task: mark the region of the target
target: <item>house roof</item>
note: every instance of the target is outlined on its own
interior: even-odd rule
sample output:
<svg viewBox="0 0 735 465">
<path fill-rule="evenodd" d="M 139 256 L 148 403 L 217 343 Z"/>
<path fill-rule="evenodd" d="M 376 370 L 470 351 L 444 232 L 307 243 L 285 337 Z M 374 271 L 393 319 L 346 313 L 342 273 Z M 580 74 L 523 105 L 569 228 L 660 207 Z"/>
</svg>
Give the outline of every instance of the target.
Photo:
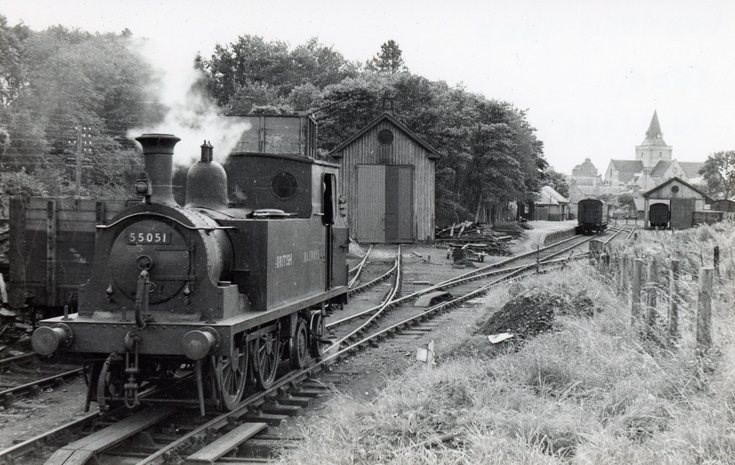
<svg viewBox="0 0 735 465">
<path fill-rule="evenodd" d="M 416 143 L 429 152 L 428 158 L 433 159 L 438 159 L 441 155 L 436 149 L 413 132 L 391 115 L 386 112 L 376 118 L 363 128 L 345 140 L 329 153 L 332 157 L 341 158 L 342 156 L 340 152 L 346 147 L 383 121 L 387 120 L 403 132 Z"/>
<path fill-rule="evenodd" d="M 697 172 L 704 166 L 705 162 L 678 162 L 687 177 L 691 179 L 700 177 L 701 175 Z"/>
<path fill-rule="evenodd" d="M 642 171 L 643 169 L 643 162 L 640 160 L 619 160 L 611 159 L 611 163 L 614 168 L 618 171 L 618 177 L 621 182 L 626 183 L 634 179 L 634 175 Z"/>
<path fill-rule="evenodd" d="M 642 194 L 643 197 L 648 197 L 654 192 L 661 189 L 672 182 L 677 181 L 682 184 L 698 193 L 710 202 L 715 201 L 711 197 L 696 187 L 692 185 L 677 177 L 673 177 L 656 186 Z"/>
<path fill-rule="evenodd" d="M 659 160 L 658 162 L 651 171 L 651 177 L 662 177 L 665 173 L 673 163 L 673 161 L 667 160 Z"/>
<path fill-rule="evenodd" d="M 569 203 L 569 201 L 550 186 L 543 186 L 540 191 L 537 195 L 537 199 L 536 204 L 543 205 L 558 205 L 564 203 Z"/>
<path fill-rule="evenodd" d="M 644 140 L 641 145 L 644 146 L 667 146 L 663 139 L 661 129 L 656 110 L 654 113 L 648 129 Z"/>
</svg>

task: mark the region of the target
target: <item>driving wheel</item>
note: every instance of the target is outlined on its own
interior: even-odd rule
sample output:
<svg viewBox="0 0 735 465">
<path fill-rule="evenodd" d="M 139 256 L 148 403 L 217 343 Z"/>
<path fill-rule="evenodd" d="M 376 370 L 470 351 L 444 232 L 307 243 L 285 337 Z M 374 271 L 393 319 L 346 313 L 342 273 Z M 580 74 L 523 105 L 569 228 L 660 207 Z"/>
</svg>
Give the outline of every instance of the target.
<svg viewBox="0 0 735 465">
<path fill-rule="evenodd" d="M 247 348 L 238 345 L 234 347 L 230 356 L 223 356 L 219 357 L 216 370 L 217 382 L 220 400 L 223 408 L 229 411 L 234 409 L 240 401 L 243 395 L 247 381 L 248 356 L 248 352 Z"/>
<path fill-rule="evenodd" d="M 270 331 L 263 334 L 258 337 L 253 341 L 251 346 L 254 357 L 254 373 L 256 382 L 259 388 L 264 390 L 270 388 L 275 380 L 280 359 L 280 346 L 279 337 L 280 329 L 277 327 L 274 331 Z"/>
<path fill-rule="evenodd" d="M 306 364 L 307 347 L 308 343 L 306 324 L 302 318 L 299 318 L 294 335 L 290 340 L 289 347 L 289 357 L 291 368 L 296 369 L 302 369 Z"/>
<path fill-rule="evenodd" d="M 311 314 L 310 323 L 309 348 L 311 356 L 316 359 L 320 359 L 323 353 L 323 345 L 322 340 L 325 333 L 325 327 L 321 312 L 316 311 Z"/>
</svg>

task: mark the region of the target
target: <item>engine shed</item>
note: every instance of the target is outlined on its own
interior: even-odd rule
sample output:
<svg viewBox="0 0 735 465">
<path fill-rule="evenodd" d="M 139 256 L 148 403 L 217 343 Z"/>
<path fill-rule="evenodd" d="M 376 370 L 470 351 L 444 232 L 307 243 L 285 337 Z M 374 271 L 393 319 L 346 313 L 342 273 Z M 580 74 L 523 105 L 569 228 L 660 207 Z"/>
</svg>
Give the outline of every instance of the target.
<svg viewBox="0 0 735 465">
<path fill-rule="evenodd" d="M 341 164 L 342 182 L 342 192 L 346 193 L 350 233 L 353 238 L 362 243 L 409 243 L 417 241 L 430 241 L 434 240 L 435 218 L 435 165 L 440 153 L 389 113 L 384 113 L 343 142 L 329 154 Z"/>
<path fill-rule="evenodd" d="M 700 221 L 698 217 L 707 216 L 712 211 L 708 207 L 714 202 L 712 198 L 696 187 L 677 177 L 673 177 L 642 194 L 644 202 L 644 223 L 647 227 L 660 225 L 674 229 L 686 229 L 704 221 Z"/>
</svg>

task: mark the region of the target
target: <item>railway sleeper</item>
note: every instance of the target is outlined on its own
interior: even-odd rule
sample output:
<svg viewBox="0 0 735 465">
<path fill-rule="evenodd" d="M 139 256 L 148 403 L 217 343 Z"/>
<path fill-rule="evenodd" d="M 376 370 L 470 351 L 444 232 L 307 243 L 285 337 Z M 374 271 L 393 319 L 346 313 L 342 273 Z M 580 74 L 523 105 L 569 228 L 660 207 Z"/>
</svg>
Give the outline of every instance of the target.
<svg viewBox="0 0 735 465">
<path fill-rule="evenodd" d="M 286 396 L 282 396 L 277 399 L 278 403 L 285 405 L 293 405 L 298 406 L 304 408 L 308 406 L 311 400 L 310 398 L 290 395 Z"/>
<path fill-rule="evenodd" d="M 198 464 L 202 463 L 207 464 L 213 463 L 230 452 L 239 448 L 242 443 L 267 430 L 267 424 L 260 422 L 253 423 L 244 423 L 231 430 L 212 442 L 206 445 L 196 452 L 187 457 L 186 463 Z"/>
<path fill-rule="evenodd" d="M 301 445 L 296 441 L 290 441 L 278 440 L 262 439 L 255 437 L 242 444 L 238 449 L 238 456 L 242 457 L 246 459 L 251 457 L 258 458 L 274 458 L 283 449 L 291 449 L 299 447 Z"/>
<path fill-rule="evenodd" d="M 322 396 L 328 390 L 324 389 L 304 388 L 306 387 L 297 390 L 294 394 L 299 397 L 306 398 L 314 398 Z"/>
<path fill-rule="evenodd" d="M 296 405 L 287 405 L 276 402 L 265 406 L 262 410 L 263 413 L 277 414 L 280 415 L 295 416 L 300 414 L 303 408 Z"/>
<path fill-rule="evenodd" d="M 242 421 L 243 420 L 250 423 L 264 423 L 270 426 L 277 427 L 290 416 L 288 415 L 272 413 L 264 413 L 254 414 L 248 413 L 242 417 Z"/>
</svg>

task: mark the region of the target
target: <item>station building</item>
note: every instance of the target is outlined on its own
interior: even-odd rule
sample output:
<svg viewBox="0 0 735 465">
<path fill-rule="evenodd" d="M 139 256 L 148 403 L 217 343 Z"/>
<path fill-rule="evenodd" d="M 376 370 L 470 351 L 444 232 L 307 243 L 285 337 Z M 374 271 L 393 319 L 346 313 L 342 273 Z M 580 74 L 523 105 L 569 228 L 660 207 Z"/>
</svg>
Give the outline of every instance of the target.
<svg viewBox="0 0 735 465">
<path fill-rule="evenodd" d="M 384 113 L 343 142 L 329 154 L 341 164 L 342 193 L 346 193 L 350 233 L 355 240 L 362 243 L 408 243 L 418 241 L 430 241 L 434 240 L 435 220 L 435 166 L 440 154 L 429 144 L 388 113 Z"/>
</svg>

